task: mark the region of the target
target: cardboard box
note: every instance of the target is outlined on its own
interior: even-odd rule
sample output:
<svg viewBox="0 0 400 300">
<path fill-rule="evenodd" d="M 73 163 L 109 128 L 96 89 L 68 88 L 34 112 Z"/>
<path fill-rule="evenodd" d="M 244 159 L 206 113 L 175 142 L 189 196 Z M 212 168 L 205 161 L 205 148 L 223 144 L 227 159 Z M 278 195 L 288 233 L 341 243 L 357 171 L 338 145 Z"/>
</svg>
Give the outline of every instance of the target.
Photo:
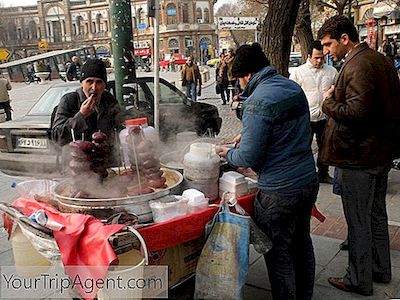
<svg viewBox="0 0 400 300">
<path fill-rule="evenodd" d="M 151 265 L 168 265 L 168 270 L 169 286 L 170 288 L 188 277 L 196 272 L 197 263 L 201 253 L 203 247 L 205 243 L 204 237 L 184 243 L 165 249 L 150 252 L 149 263 Z"/>
</svg>

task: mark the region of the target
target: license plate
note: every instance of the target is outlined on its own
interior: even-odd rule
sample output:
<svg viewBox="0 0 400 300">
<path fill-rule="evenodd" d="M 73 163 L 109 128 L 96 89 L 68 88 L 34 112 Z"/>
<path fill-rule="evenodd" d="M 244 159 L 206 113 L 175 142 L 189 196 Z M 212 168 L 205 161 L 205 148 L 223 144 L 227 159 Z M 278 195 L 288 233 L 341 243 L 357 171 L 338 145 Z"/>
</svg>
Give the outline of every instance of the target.
<svg viewBox="0 0 400 300">
<path fill-rule="evenodd" d="M 47 139 L 29 138 L 18 138 L 17 141 L 17 147 L 26 148 L 31 148 L 46 149 L 47 147 Z"/>
</svg>

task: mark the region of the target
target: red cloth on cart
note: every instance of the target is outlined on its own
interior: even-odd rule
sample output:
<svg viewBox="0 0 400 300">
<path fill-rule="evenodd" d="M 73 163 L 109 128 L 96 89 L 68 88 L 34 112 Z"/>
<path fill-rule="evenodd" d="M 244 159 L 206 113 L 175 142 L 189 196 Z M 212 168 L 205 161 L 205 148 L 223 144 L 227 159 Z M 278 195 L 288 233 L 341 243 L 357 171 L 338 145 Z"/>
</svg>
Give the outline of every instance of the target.
<svg viewBox="0 0 400 300">
<path fill-rule="evenodd" d="M 201 237 L 205 236 L 205 226 L 212 218 L 217 211 L 217 207 L 211 207 L 207 209 L 193 214 L 187 215 L 167 221 L 150 226 L 137 229 L 142 235 L 146 242 L 147 247 L 149 251 L 159 250 L 171 247 Z M 249 215 L 253 217 L 255 193 L 238 198 L 238 202 Z M 320 213 L 314 205 L 312 211 L 312 215 L 322 222 L 324 221 L 325 216 Z"/>
<path fill-rule="evenodd" d="M 210 207 L 208 209 L 160 223 L 147 227 L 140 228 L 138 230 L 142 235 L 146 242 L 147 247 L 149 251 L 159 250 L 171 247 L 201 237 L 205 235 L 205 226 L 212 218 L 217 211 L 217 207 Z M 242 206 L 249 215 L 253 215 L 253 203 L 255 198 L 255 194 L 250 194 L 238 199 L 239 204 Z"/>
<path fill-rule="evenodd" d="M 44 209 L 49 219 L 57 222 L 66 226 L 60 231 L 53 231 L 53 233 L 61 254 L 61 258 L 66 272 L 73 280 L 78 274 L 82 283 L 86 278 L 96 280 L 105 278 L 108 267 L 117 257 L 113 249 L 109 243 L 108 238 L 115 233 L 121 230 L 125 226 L 120 224 L 112 225 L 105 225 L 99 220 L 89 215 L 66 213 L 62 213 L 50 205 L 32 200 L 22 198 L 18 198 L 10 204 L 19 209 L 24 215 L 28 216 L 40 209 Z M 81 295 L 86 298 L 94 298 L 98 290 L 94 288 L 93 292 L 89 294 L 85 294 L 78 284 L 77 288 Z M 68 266 L 80 266 L 80 268 L 68 268 Z M 91 268 L 84 268 L 86 266 Z"/>
</svg>

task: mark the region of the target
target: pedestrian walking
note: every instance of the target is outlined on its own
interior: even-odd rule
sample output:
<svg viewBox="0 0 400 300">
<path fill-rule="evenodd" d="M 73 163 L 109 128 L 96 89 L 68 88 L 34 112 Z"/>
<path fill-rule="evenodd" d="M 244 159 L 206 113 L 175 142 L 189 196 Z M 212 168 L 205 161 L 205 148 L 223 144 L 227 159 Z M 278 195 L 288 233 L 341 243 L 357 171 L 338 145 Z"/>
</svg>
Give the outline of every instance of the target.
<svg viewBox="0 0 400 300">
<path fill-rule="evenodd" d="M 198 101 L 197 100 L 197 96 L 201 96 L 201 87 L 202 83 L 201 76 L 199 69 L 199 68 L 193 61 L 193 57 L 189 56 L 186 61 L 186 62 L 181 71 L 181 76 L 182 84 L 186 89 L 186 96 L 192 100 L 194 102 Z"/>
<path fill-rule="evenodd" d="M 222 61 L 222 63 L 219 70 L 219 76 L 223 78 L 226 75 L 228 79 L 227 94 L 226 100 L 228 104 L 230 100 L 230 99 L 234 97 L 235 95 L 235 88 L 236 79 L 232 74 L 232 70 L 233 62 L 235 57 L 235 53 L 233 49 L 231 48 L 230 48 Z"/>
<path fill-rule="evenodd" d="M 73 56 L 71 60 L 71 64 L 68 66 L 66 75 L 68 80 L 71 81 L 80 80 L 81 74 L 81 66 L 78 60 L 78 58 L 77 56 Z"/>
<path fill-rule="evenodd" d="M 321 149 L 322 141 L 322 137 L 327 121 L 326 116 L 322 111 L 323 95 L 335 82 L 336 77 L 338 73 L 335 68 L 326 64 L 324 59 L 323 48 L 320 41 L 317 40 L 312 43 L 308 51 L 308 58 L 306 63 L 294 69 L 290 76 L 290 78 L 299 84 L 305 93 L 308 101 L 310 114 L 311 126 L 312 131 L 316 138 L 318 149 Z M 329 166 L 321 163 L 318 154 L 317 163 L 319 182 L 332 184 L 333 180 L 329 173 Z"/>
<path fill-rule="evenodd" d="M 10 121 L 12 119 L 11 112 L 12 109 L 10 103 L 10 99 L 9 92 L 12 88 L 12 87 L 8 79 L 4 78 L 3 74 L 0 71 L 0 109 L 4 109 L 6 116 L 6 121 Z"/>
<path fill-rule="evenodd" d="M 329 117 L 325 130 L 320 157 L 322 163 L 337 166 L 344 212 L 348 227 L 349 255 L 349 264 L 344 277 L 338 278 L 332 277 L 327 280 L 331 285 L 341 290 L 366 295 L 373 295 L 373 282 L 388 283 L 391 279 L 391 265 L 389 245 L 388 223 L 385 200 L 387 188 L 388 173 L 394 156 L 400 152 L 397 139 L 393 138 L 393 132 L 400 132 L 398 117 L 400 113 L 400 101 L 398 93 L 400 89 L 399 79 L 391 61 L 380 53 L 370 48 L 367 43 L 359 43 L 359 35 L 352 21 L 344 16 L 335 16 L 325 22 L 318 33 L 325 54 L 330 53 L 335 61 L 344 59 L 344 63 L 340 71 L 335 85 L 325 93 L 322 109 Z"/>
<path fill-rule="evenodd" d="M 225 53 L 221 53 L 220 55 L 220 59 L 217 64 L 216 67 L 216 91 L 220 93 L 222 102 L 222 106 L 227 104 L 226 100 L 227 98 L 229 103 L 229 98 L 228 83 L 229 83 L 228 79 L 228 75 L 227 68 L 222 69 L 222 65 L 224 61 L 225 57 Z"/>
<path fill-rule="evenodd" d="M 235 140 L 240 143 L 240 148 L 217 147 L 218 154 L 226 159 L 229 164 L 235 167 L 250 167 L 257 173 L 259 191 L 255 200 L 255 221 L 271 240 L 273 244 L 272 249 L 265 255 L 265 259 L 271 284 L 273 299 L 312 299 L 315 271 L 315 261 L 313 247 L 310 235 L 310 226 L 311 210 L 317 196 L 319 186 L 311 146 L 312 134 L 307 99 L 299 85 L 277 73 L 268 60 L 259 44 L 239 46 L 232 68 L 232 75 L 238 79 L 243 90 L 241 96 L 246 97 L 243 106 L 243 128 L 241 134 Z"/>
</svg>

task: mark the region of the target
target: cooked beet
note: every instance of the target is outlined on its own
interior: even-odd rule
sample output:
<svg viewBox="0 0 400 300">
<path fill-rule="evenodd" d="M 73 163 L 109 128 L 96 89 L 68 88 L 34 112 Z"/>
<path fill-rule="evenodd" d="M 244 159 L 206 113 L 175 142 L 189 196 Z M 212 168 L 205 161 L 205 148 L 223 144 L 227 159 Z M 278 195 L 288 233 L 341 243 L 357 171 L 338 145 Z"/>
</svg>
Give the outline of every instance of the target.
<svg viewBox="0 0 400 300">
<path fill-rule="evenodd" d="M 100 131 L 96 132 L 92 134 L 92 140 L 96 143 L 100 143 L 98 144 L 104 143 L 107 139 L 107 135 L 103 133 Z"/>
<path fill-rule="evenodd" d="M 163 177 L 158 178 L 160 179 L 151 179 L 147 181 L 147 185 L 154 188 L 160 188 L 165 187 L 166 179 Z"/>
</svg>

